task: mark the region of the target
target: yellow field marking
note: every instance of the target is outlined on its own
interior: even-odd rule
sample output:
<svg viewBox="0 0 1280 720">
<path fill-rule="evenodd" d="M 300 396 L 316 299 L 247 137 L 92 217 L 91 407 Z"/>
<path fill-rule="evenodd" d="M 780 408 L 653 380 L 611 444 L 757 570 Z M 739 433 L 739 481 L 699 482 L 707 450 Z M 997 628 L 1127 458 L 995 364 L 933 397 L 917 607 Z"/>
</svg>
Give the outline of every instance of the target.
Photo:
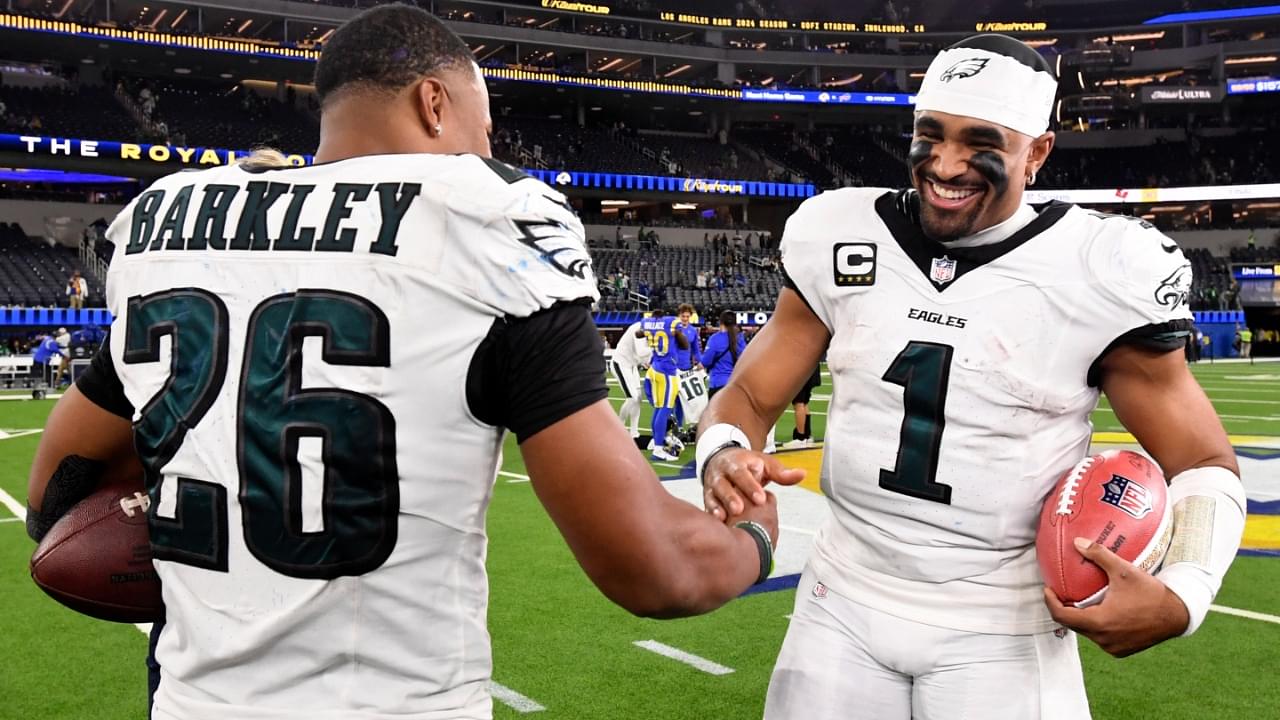
<svg viewBox="0 0 1280 720">
<path fill-rule="evenodd" d="M 822 461 L 822 448 L 789 451 L 780 451 L 776 456 L 787 468 L 800 468 L 806 470 L 806 477 L 798 486 L 817 493 L 821 493 L 820 486 L 820 473 Z"/>
<path fill-rule="evenodd" d="M 1095 432 L 1092 436 L 1093 443 L 1114 444 L 1137 444 L 1136 438 L 1128 432 Z M 1233 446 L 1243 446 L 1273 443 L 1280 441 L 1280 437 L 1272 436 L 1238 435 L 1229 435 L 1229 440 Z"/>
<path fill-rule="evenodd" d="M 1241 547 L 1249 549 L 1280 549 L 1280 516 L 1268 515 L 1248 515 Z"/>
</svg>

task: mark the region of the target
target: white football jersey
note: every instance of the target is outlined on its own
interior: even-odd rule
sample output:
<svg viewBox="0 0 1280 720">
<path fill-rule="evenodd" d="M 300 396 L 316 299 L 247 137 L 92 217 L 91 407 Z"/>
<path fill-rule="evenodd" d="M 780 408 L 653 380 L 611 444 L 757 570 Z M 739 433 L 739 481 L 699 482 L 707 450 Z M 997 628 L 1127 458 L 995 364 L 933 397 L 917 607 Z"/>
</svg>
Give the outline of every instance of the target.
<svg viewBox="0 0 1280 720">
<path fill-rule="evenodd" d="M 1097 362 L 1116 341 L 1169 349 L 1181 346 L 1190 326 L 1191 266 L 1173 242 L 1144 222 L 1059 204 L 1045 205 L 1031 223 L 999 243 L 966 249 L 948 248 L 925 237 L 912 218 L 913 194 L 852 187 L 826 193 L 805 202 L 789 220 L 781 248 L 789 279 L 833 335 L 827 356 L 833 384 L 821 478 L 834 515 L 816 536 L 813 563 L 818 579 L 863 604 L 919 622 L 980 633 L 1031 634 L 1054 627 L 1043 602 L 1034 541 L 1041 504 L 1060 475 L 1086 454 L 1091 438 L 1090 414 L 1099 399 Z"/>
<path fill-rule="evenodd" d="M 117 246 L 106 284 L 114 321 L 110 351 L 127 397 L 139 411 L 137 433 L 146 463 L 163 479 L 153 496 L 152 538 L 168 616 L 156 653 L 163 673 L 155 710 L 159 718 L 387 718 L 423 720 L 491 717 L 485 518 L 505 431 L 477 420 L 468 406 L 468 366 L 487 332 L 504 318 L 525 317 L 563 301 L 597 297 L 581 224 L 560 193 L 508 167 L 470 155 L 382 155 L 296 168 L 252 172 L 235 166 L 170 175 L 153 184 L 118 216 L 107 233 Z"/>
<path fill-rule="evenodd" d="M 636 368 L 642 365 L 647 365 L 653 352 L 646 338 L 642 335 L 637 338 L 636 333 L 641 331 L 641 322 L 636 322 L 627 327 L 620 337 L 611 355 L 611 360 L 626 368 Z"/>
<path fill-rule="evenodd" d="M 680 371 L 679 376 L 680 399 L 683 409 L 685 425 L 695 426 L 699 423 L 701 415 L 708 405 L 709 379 L 707 372 L 701 368 L 694 368 L 689 370 Z"/>
</svg>

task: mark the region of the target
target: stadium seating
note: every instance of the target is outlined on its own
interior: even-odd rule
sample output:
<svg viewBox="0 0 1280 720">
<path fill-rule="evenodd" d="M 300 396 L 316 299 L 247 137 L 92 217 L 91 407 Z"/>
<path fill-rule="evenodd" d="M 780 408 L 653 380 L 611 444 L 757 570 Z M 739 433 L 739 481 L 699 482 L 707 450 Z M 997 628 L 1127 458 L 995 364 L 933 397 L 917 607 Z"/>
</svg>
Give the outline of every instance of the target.
<svg viewBox="0 0 1280 720">
<path fill-rule="evenodd" d="M 1235 309 L 1238 285 L 1232 277 L 1227 260 L 1212 255 L 1207 249 L 1188 249 L 1183 252 L 1192 264 L 1193 272 L 1193 288 L 1189 300 L 1192 310 L 1218 310 Z"/>
<path fill-rule="evenodd" d="M 130 96 L 136 98 L 144 86 L 152 92 L 156 100 L 151 119 L 166 123 L 170 139 L 179 134 L 183 135 L 189 144 L 237 149 L 249 149 L 262 145 L 293 153 L 313 153 L 319 141 L 319 122 L 315 115 L 298 109 L 293 105 L 258 93 L 236 84 L 167 79 L 159 82 L 127 81 L 126 87 Z"/>
<path fill-rule="evenodd" d="M 68 85 L 61 88 L 35 88 L 11 86 L 0 86 L 0 99 L 5 105 L 3 121 L 6 131 L 66 138 L 103 139 L 134 141 L 142 139 L 137 125 L 116 100 L 107 87 L 82 85 Z"/>
<path fill-rule="evenodd" d="M 84 271 L 73 250 L 62 246 L 51 246 L 42 241 L 30 239 L 19 226 L 13 223 L 0 223 L 0 305 L 13 306 L 65 306 L 67 302 L 65 291 L 67 280 L 74 270 L 80 270 L 90 286 L 86 305 L 101 305 L 104 301 L 104 291 L 100 280 Z"/>
<path fill-rule="evenodd" d="M 494 155 L 518 167 L 531 165 L 548 168 L 589 170 L 607 172 L 643 174 L 668 174 L 668 170 L 660 165 L 656 158 L 645 154 L 638 143 L 626 141 L 620 132 L 609 129 L 581 127 L 569 121 L 509 117 L 495 119 Z"/>
<path fill-rule="evenodd" d="M 672 248 L 660 247 L 655 250 L 626 250 L 600 249 L 592 251 L 593 264 L 601 280 L 602 296 L 599 309 L 603 311 L 631 310 L 643 306 L 630 298 L 630 293 L 650 289 L 648 307 L 672 306 L 682 303 L 691 303 L 702 313 L 724 310 L 751 310 L 772 308 L 782 285 L 782 277 L 773 262 L 776 256 L 746 249 L 728 258 L 707 248 Z M 628 276 L 629 293 L 622 293 L 610 286 L 610 278 L 620 274 Z M 697 288 L 698 273 L 710 273 L 712 280 L 711 287 Z M 714 278 L 723 274 L 725 287 L 718 288 Z"/>
</svg>

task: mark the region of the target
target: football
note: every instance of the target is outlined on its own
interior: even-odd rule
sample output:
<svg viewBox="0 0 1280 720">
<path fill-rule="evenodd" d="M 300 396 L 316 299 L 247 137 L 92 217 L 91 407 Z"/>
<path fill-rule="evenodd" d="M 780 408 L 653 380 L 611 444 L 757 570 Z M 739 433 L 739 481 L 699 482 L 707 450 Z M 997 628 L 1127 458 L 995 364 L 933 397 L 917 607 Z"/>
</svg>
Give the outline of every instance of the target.
<svg viewBox="0 0 1280 720">
<path fill-rule="evenodd" d="M 1082 459 L 1057 482 L 1042 509 L 1036 541 L 1038 561 L 1046 584 L 1064 604 L 1084 607 L 1102 601 L 1109 579 L 1101 568 L 1081 555 L 1074 546 L 1075 538 L 1082 537 L 1100 544 L 1148 573 L 1157 569 L 1170 542 L 1172 523 L 1167 484 L 1160 468 L 1145 456 L 1128 450 L 1114 450 Z"/>
<path fill-rule="evenodd" d="M 30 561 L 30 572 L 35 583 L 55 600 L 76 611 L 103 620 L 134 623 L 155 621 L 163 616 L 160 584 L 152 560 L 147 520 L 150 501 L 139 481 L 133 484 L 117 484 L 101 488 L 77 504 L 53 526 L 39 544 Z"/>
</svg>

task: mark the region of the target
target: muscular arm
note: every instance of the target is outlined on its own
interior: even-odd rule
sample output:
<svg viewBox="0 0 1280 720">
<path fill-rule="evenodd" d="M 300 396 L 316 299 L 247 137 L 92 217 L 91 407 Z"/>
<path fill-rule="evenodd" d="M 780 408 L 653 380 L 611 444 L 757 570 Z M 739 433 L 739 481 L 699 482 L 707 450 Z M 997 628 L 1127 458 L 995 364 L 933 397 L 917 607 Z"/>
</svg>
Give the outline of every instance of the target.
<svg viewBox="0 0 1280 720">
<path fill-rule="evenodd" d="M 747 532 L 730 527 L 666 492 L 607 402 L 600 400 L 524 440 L 520 448 L 536 493 L 587 575 L 607 597 L 638 616 L 674 617 L 708 612 L 737 596 L 757 579 L 760 555 Z M 765 525 L 776 538 L 776 515 L 772 501 L 768 507 L 749 507 L 747 517 Z"/>
<path fill-rule="evenodd" d="M 1227 482 L 1238 483 L 1238 469 L 1234 452 L 1213 407 L 1185 365 L 1181 351 L 1164 352 L 1123 345 L 1109 352 L 1102 364 L 1102 386 L 1119 420 L 1154 458 L 1169 479 L 1196 468 L 1222 468 L 1237 476 Z M 1044 591 L 1046 602 L 1054 619 L 1090 638 L 1104 650 L 1118 657 L 1130 655 L 1193 629 L 1191 610 L 1174 587 L 1194 598 L 1202 593 L 1201 619 L 1238 545 L 1238 527 L 1243 524 L 1242 509 L 1227 500 L 1219 511 L 1225 532 L 1234 536 L 1236 541 L 1223 543 L 1221 565 L 1211 587 L 1206 579 L 1194 577 L 1188 586 L 1187 569 L 1195 576 L 1208 572 L 1185 563 L 1167 564 L 1156 578 L 1140 571 L 1102 545 L 1090 542 L 1079 548 L 1084 557 L 1100 566 L 1108 575 L 1108 594 L 1100 604 L 1083 609 L 1064 606 L 1049 590 Z M 1225 523 L 1226 515 L 1237 511 L 1236 524 Z M 1174 535 L 1182 532 L 1175 513 Z M 1181 581 L 1170 575 L 1181 572 Z"/>
<path fill-rule="evenodd" d="M 478 350 L 468 377 L 468 401 L 475 417 L 515 432 L 535 491 L 588 576 L 609 598 L 635 614 L 659 617 L 690 615 L 714 609 L 752 585 L 760 573 L 761 557 L 751 536 L 744 530 L 730 528 L 666 492 L 608 403 L 600 341 L 588 309 L 579 303 L 547 310 L 526 318 L 509 318 L 496 324 Z M 776 540 L 776 507 L 750 507 L 746 517 L 765 526 Z"/>
<path fill-rule="evenodd" d="M 129 420 L 107 411 L 90 400 L 74 385 L 67 390 L 51 412 L 42 435 L 29 473 L 27 502 L 30 509 L 28 529 L 35 536 L 42 536 L 44 531 L 73 505 L 99 486 L 142 477 L 142 468 L 134 448 L 132 426 Z M 53 488 L 48 486 L 56 474 L 58 478 Z M 46 491 L 51 501 L 46 508 Z"/>
<path fill-rule="evenodd" d="M 1186 366 L 1182 351 L 1155 352 L 1135 346 L 1122 346 L 1111 351 L 1102 362 L 1102 388 L 1119 420 L 1163 469 L 1168 479 L 1191 468 L 1217 466 L 1239 474 L 1235 453 L 1213 406 Z"/>
<path fill-rule="evenodd" d="M 700 434 L 713 425 L 722 423 L 737 426 L 746 436 L 753 448 L 763 448 L 770 429 L 813 372 L 831 339 L 826 327 L 794 290 L 784 288 L 769 322 L 748 345 L 736 364 L 728 385 L 718 393 L 701 417 Z M 777 459 L 755 451 L 732 448 L 715 453 L 702 470 L 705 508 L 717 518 L 724 518 L 766 501 L 764 485 L 771 481 L 792 485 L 804 478 L 803 470 L 785 470 Z"/>
<path fill-rule="evenodd" d="M 812 373 L 831 339 L 826 327 L 796 292 L 788 288 L 782 290 L 773 315 L 765 326 L 748 345 L 736 364 L 728 385 L 715 396 L 701 417 L 700 429 L 718 423 L 728 423 L 740 427 L 756 448 L 763 447 L 767 433 Z"/>
</svg>

